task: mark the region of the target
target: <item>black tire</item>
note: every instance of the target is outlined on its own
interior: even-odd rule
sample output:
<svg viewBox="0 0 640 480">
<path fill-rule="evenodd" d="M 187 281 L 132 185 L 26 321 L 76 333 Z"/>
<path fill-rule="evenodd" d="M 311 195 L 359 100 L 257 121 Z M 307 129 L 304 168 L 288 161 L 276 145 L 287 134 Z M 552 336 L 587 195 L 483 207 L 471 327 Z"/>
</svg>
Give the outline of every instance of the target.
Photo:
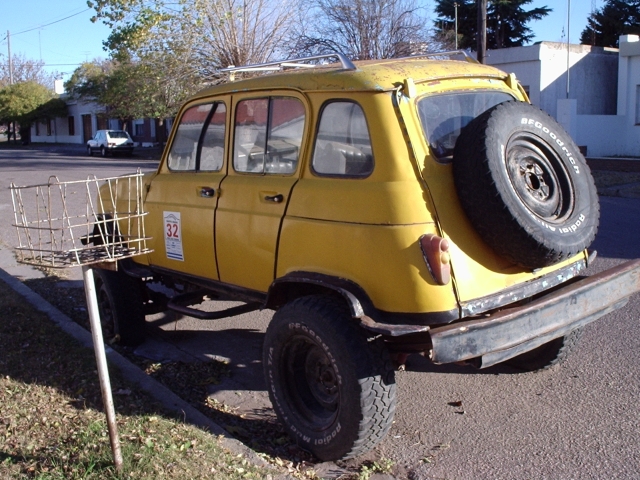
<svg viewBox="0 0 640 480">
<path fill-rule="evenodd" d="M 88 156 L 92 156 L 93 154 L 93 152 L 90 146 L 87 146 L 87 152 Z"/>
<path fill-rule="evenodd" d="M 106 343 L 117 343 L 127 346 L 137 346 L 145 340 L 145 327 L 144 302 L 142 290 L 143 286 L 141 281 L 129 276 L 123 272 L 117 272 L 101 269 L 94 269 L 94 276 L 103 334 Z"/>
<path fill-rule="evenodd" d="M 106 157 L 107 156 L 107 152 L 105 147 L 103 145 L 100 149 L 100 153 L 102 157 Z"/>
<path fill-rule="evenodd" d="M 565 361 L 577 345 L 582 334 L 584 328 L 579 328 L 566 335 L 555 339 L 535 349 L 508 360 L 505 363 L 515 368 L 529 372 L 543 370 L 550 368 Z"/>
<path fill-rule="evenodd" d="M 454 148 L 453 171 L 457 193 L 464 211 L 479 234 L 496 253 L 524 267 L 533 269 L 552 265 L 571 257 L 589 246 L 597 233 L 599 218 L 599 203 L 592 175 L 581 153 L 571 138 L 556 121 L 540 109 L 523 102 L 505 102 L 490 109 L 469 123 L 461 133 Z"/>
<path fill-rule="evenodd" d="M 299 446 L 325 461 L 354 457 L 371 449 L 385 436 L 391 426 L 396 406 L 396 389 L 393 367 L 382 339 L 372 337 L 355 324 L 343 302 L 326 296 L 310 296 L 294 300 L 276 312 L 266 332 L 263 355 L 266 382 L 271 401 L 278 416 L 292 438 Z"/>
</svg>

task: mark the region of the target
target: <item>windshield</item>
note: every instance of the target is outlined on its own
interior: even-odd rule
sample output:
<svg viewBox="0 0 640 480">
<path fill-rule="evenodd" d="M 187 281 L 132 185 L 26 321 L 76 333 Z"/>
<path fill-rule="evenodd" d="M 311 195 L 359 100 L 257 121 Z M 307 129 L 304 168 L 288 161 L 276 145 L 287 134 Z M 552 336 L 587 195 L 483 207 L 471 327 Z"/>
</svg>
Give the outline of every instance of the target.
<svg viewBox="0 0 640 480">
<path fill-rule="evenodd" d="M 475 91 L 477 92 L 457 92 L 423 97 L 417 101 L 418 111 L 422 126 L 433 154 L 439 159 L 443 159 L 452 155 L 455 144 L 461 130 L 474 118 L 497 104 L 514 100 L 512 96 L 503 92 Z"/>
</svg>

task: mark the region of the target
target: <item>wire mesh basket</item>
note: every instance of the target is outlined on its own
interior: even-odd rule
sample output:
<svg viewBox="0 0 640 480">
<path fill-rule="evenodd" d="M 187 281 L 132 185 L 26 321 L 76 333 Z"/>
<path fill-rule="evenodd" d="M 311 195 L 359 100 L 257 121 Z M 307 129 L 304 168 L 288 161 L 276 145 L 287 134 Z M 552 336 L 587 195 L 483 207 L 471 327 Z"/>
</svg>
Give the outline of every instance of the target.
<svg viewBox="0 0 640 480">
<path fill-rule="evenodd" d="M 149 238 L 145 236 L 144 219 L 142 174 L 139 169 L 135 174 L 99 179 L 92 175 L 84 180 L 60 182 L 56 176 L 51 176 L 46 184 L 23 186 L 10 185 L 18 239 L 18 262 L 42 267 L 63 268 L 115 261 L 151 252 L 147 245 Z M 86 202 L 81 200 L 82 191 L 86 196 Z"/>
</svg>

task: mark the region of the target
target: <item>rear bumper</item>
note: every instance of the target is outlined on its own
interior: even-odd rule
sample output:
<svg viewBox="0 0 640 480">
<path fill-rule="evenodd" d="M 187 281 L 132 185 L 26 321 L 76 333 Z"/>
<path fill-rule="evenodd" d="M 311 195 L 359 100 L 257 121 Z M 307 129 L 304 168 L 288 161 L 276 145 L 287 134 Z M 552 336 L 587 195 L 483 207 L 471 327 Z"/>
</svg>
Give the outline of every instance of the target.
<svg viewBox="0 0 640 480">
<path fill-rule="evenodd" d="M 470 320 L 431 329 L 430 333 L 432 345 L 431 360 L 435 363 L 442 364 L 481 358 L 481 368 L 498 363 L 535 348 L 553 339 L 564 335 L 577 328 L 585 325 L 625 305 L 629 297 L 640 290 L 640 260 L 634 260 L 595 275 L 581 279 L 541 297 L 525 305 L 507 309 L 479 319 Z"/>
</svg>

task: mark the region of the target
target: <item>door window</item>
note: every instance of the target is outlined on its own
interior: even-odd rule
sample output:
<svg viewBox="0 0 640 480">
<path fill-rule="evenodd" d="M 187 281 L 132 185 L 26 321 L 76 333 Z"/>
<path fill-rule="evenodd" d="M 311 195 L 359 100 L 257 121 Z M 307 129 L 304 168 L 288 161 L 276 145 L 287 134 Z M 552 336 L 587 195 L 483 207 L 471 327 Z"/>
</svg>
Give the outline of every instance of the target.
<svg viewBox="0 0 640 480">
<path fill-rule="evenodd" d="M 305 116 L 304 105 L 297 99 L 290 97 L 270 97 L 240 101 L 236 108 L 234 136 L 234 169 L 239 172 L 266 174 L 290 174 L 295 172 L 298 163 L 300 147 L 304 128 Z"/>
<path fill-rule="evenodd" d="M 222 169 L 224 157 L 226 110 L 225 104 L 221 102 L 197 105 L 185 111 L 180 120 L 171 148 L 168 158 L 168 168 L 174 171 L 218 171 Z"/>
</svg>

